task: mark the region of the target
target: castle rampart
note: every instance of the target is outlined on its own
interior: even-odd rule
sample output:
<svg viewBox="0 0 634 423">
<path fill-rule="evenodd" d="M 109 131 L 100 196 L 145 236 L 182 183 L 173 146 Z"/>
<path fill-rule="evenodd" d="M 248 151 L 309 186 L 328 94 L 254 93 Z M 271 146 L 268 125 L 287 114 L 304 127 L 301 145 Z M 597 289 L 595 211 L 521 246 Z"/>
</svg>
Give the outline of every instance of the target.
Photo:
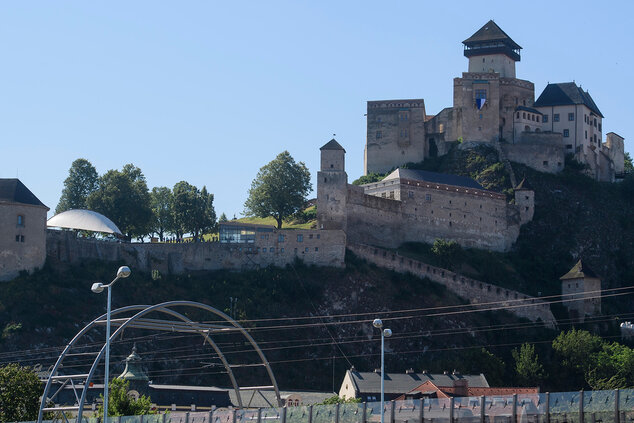
<svg viewBox="0 0 634 423">
<path fill-rule="evenodd" d="M 73 232 L 48 230 L 46 246 L 48 259 L 65 263 L 76 264 L 88 260 L 116 261 L 125 263 L 136 270 L 146 272 L 158 271 L 165 274 L 182 274 L 188 272 L 218 270 L 222 269 L 235 270 L 245 270 L 270 266 L 282 267 L 298 259 L 309 265 L 344 267 L 346 238 L 343 231 L 313 230 L 286 230 L 282 229 L 259 235 L 250 243 L 193 242 L 185 243 L 123 243 L 77 238 Z"/>
<path fill-rule="evenodd" d="M 422 278 L 427 278 L 446 287 L 453 292 L 462 297 L 469 300 L 471 304 L 490 304 L 491 308 L 508 307 L 508 311 L 520 317 L 526 318 L 534 322 L 541 320 L 549 327 L 555 327 L 555 319 L 548 304 L 538 299 L 519 292 L 459 275 L 448 270 L 432 266 L 417 260 L 402 256 L 389 250 L 358 244 L 349 244 L 348 249 L 359 257 L 377 265 L 401 273 L 409 273 Z"/>
</svg>

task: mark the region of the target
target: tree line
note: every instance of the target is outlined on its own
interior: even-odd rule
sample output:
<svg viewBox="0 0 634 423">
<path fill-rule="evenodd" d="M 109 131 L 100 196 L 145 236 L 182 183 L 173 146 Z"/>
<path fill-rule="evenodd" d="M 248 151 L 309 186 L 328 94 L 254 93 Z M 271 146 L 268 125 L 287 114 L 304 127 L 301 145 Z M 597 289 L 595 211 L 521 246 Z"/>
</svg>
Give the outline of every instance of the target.
<svg viewBox="0 0 634 423">
<path fill-rule="evenodd" d="M 171 189 L 167 187 L 155 187 L 150 191 L 145 177 L 140 168 L 128 163 L 120 170 L 110 170 L 99 176 L 94 166 L 87 159 L 79 158 L 72 163 L 59 203 L 56 208 L 56 214 L 71 209 L 88 209 L 101 213 L 113 221 L 128 239 L 136 238 L 141 241 L 146 237 L 156 235 L 163 242 L 169 234 L 181 239 L 184 234 L 191 234 L 194 240 L 200 240 L 203 234 L 211 232 L 216 229 L 216 213 L 213 205 L 214 195 L 208 192 L 205 186 L 200 189 L 185 181 L 178 182 Z"/>
<path fill-rule="evenodd" d="M 55 211 L 59 213 L 72 209 L 89 209 L 105 215 L 116 224 L 128 240 L 135 238 L 142 241 L 146 237 L 156 235 L 162 242 L 170 235 L 182 240 L 183 234 L 191 234 L 195 241 L 201 240 L 203 235 L 215 231 L 217 226 L 216 215 L 213 203 L 214 195 L 208 192 L 205 185 L 201 189 L 183 180 L 171 187 L 155 187 L 150 191 L 141 169 L 129 163 L 120 170 L 110 170 L 99 176 L 94 166 L 87 159 L 79 158 L 72 163 L 68 176 L 65 180 L 61 197 Z M 282 228 L 283 220 L 301 211 L 306 204 L 306 197 L 311 190 L 310 173 L 303 162 L 297 162 L 285 151 L 260 169 L 249 190 L 244 211 L 245 216 L 272 217 L 276 220 L 278 228 Z M 228 220 L 223 212 L 220 222 Z"/>
</svg>

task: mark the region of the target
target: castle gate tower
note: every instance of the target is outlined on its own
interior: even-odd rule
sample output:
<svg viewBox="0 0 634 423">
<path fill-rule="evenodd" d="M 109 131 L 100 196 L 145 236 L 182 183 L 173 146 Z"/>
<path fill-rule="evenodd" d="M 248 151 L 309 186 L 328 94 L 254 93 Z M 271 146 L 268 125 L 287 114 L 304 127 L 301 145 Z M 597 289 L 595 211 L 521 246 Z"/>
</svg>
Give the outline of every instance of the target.
<svg viewBox="0 0 634 423">
<path fill-rule="evenodd" d="M 345 150 L 334 138 L 320 148 L 321 154 L 321 163 L 320 170 L 317 174 L 317 217 L 319 229 L 337 229 L 346 230 L 347 179 L 347 175 L 345 171 Z"/>
</svg>

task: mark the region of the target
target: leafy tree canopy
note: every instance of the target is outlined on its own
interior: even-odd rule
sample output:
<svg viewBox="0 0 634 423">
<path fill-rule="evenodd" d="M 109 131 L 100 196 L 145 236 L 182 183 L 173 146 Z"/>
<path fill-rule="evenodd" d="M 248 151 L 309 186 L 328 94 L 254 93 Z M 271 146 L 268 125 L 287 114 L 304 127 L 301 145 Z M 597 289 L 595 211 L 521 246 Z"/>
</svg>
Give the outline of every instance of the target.
<svg viewBox="0 0 634 423">
<path fill-rule="evenodd" d="M 160 240 L 163 241 L 166 233 L 171 231 L 173 227 L 173 216 L 172 212 L 173 198 L 172 191 L 167 187 L 154 187 L 150 194 L 151 207 L 153 215 L 152 224 L 152 231 L 158 235 Z"/>
<path fill-rule="evenodd" d="M 109 393 L 108 416 L 129 416 L 155 414 L 156 412 L 151 409 L 151 398 L 142 394 L 137 400 L 131 395 L 129 395 L 129 381 L 125 381 L 121 379 L 115 378 L 109 384 Z M 97 410 L 97 415 L 103 416 L 103 401 Z M 103 400 L 103 395 L 100 395 L 101 399 Z"/>
<path fill-rule="evenodd" d="M 629 152 L 625 152 L 624 155 L 624 170 L 627 172 L 634 172 L 634 165 L 631 156 Z"/>
<path fill-rule="evenodd" d="M 371 174 L 364 175 L 360 177 L 352 182 L 353 185 L 361 185 L 380 181 L 384 179 L 387 174 L 373 173 L 369 173 Z"/>
<path fill-rule="evenodd" d="M 87 159 L 79 158 L 73 162 L 69 170 L 69 175 L 64 182 L 64 186 L 60 200 L 55 210 L 56 214 L 72 209 L 82 209 L 86 208 L 86 200 L 89 195 L 97 189 L 98 185 L 98 174 L 94 166 Z"/>
<path fill-rule="evenodd" d="M 283 219 L 292 215 L 304 207 L 307 195 L 311 190 L 310 173 L 303 162 L 296 163 L 288 151 L 284 151 L 273 160 L 261 168 L 251 185 L 245 205 L 245 214 L 249 216 L 255 216 L 263 218 L 271 216 L 276 220 L 278 229 L 282 227 Z"/>
<path fill-rule="evenodd" d="M 112 220 L 129 239 L 133 237 L 143 237 L 151 232 L 152 214 L 150 195 L 144 175 L 140 169 L 131 164 L 126 164 L 121 171 L 111 169 L 99 178 L 99 187 L 87 199 L 88 208 L 103 214 Z"/>
<path fill-rule="evenodd" d="M 38 415 L 40 402 L 40 397 L 43 391 L 42 384 L 36 374 L 29 368 L 13 363 L 0 368 L 0 421 L 4 422 L 36 420 Z"/>
<path fill-rule="evenodd" d="M 185 181 L 181 181 L 176 184 L 173 189 L 173 200 L 172 213 L 175 232 L 180 237 L 185 233 L 191 233 L 196 241 L 201 235 L 214 229 L 216 224 L 216 216 L 213 204 L 214 195 L 209 193 L 204 185 L 201 190 Z"/>
<path fill-rule="evenodd" d="M 338 395 L 334 395 L 332 396 L 327 398 L 323 401 L 320 403 L 315 404 L 318 405 L 330 405 L 335 404 L 356 403 L 360 403 L 362 399 L 358 398 L 347 398 L 347 399 L 339 397 Z"/>
<path fill-rule="evenodd" d="M 515 369 L 519 386 L 540 386 L 544 379 L 544 370 L 542 365 L 539 360 L 539 356 L 535 352 L 535 348 L 533 344 L 523 343 L 519 350 L 516 348 L 512 350 L 512 355 L 515 361 Z"/>
</svg>

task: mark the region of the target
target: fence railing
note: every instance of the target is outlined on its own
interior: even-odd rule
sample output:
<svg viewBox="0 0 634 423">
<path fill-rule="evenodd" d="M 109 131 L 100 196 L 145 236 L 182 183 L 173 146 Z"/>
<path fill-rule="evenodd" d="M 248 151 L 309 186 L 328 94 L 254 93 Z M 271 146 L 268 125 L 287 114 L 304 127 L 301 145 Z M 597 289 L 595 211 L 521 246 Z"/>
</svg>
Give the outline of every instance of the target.
<svg viewBox="0 0 634 423">
<path fill-rule="evenodd" d="M 623 390 L 564 392 L 559 393 L 519 394 L 508 396 L 492 396 L 420 399 L 384 402 L 385 423 L 634 423 L 634 388 Z M 381 421 L 381 406 L 379 402 L 294 406 L 252 409 L 221 408 L 206 412 L 177 412 L 140 416 L 110 417 L 107 423 L 376 423 Z M 101 423 L 101 419 L 93 417 L 81 419 L 87 423 Z M 56 420 L 47 420 L 46 423 L 63 422 L 64 418 Z"/>
</svg>

